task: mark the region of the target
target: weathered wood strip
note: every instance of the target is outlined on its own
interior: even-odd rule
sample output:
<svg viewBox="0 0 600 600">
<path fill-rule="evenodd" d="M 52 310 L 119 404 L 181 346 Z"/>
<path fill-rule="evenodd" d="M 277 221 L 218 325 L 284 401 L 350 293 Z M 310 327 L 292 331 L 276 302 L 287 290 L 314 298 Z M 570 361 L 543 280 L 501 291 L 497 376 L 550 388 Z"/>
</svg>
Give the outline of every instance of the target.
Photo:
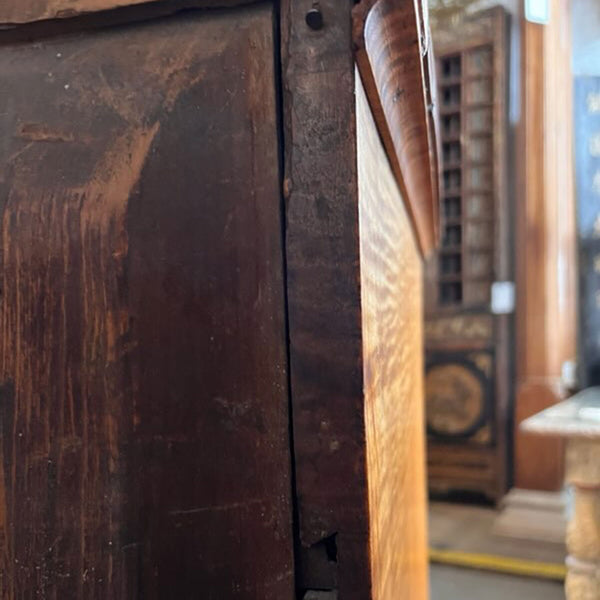
<svg viewBox="0 0 600 600">
<path fill-rule="evenodd" d="M 340 598 L 370 598 L 370 588 L 361 335 L 360 306 L 358 207 L 356 160 L 356 123 L 354 93 L 354 63 L 351 51 L 351 1 L 324 0 L 319 7 L 325 21 L 322 30 L 309 29 L 304 19 L 310 4 L 290 1 L 283 4 L 283 61 L 287 210 L 287 259 L 291 384 L 300 542 L 305 567 L 299 583 L 302 588 L 339 585 Z M 337 563 L 326 559 L 325 544 L 337 545 Z M 321 572 L 315 565 L 321 555 Z"/>
</svg>

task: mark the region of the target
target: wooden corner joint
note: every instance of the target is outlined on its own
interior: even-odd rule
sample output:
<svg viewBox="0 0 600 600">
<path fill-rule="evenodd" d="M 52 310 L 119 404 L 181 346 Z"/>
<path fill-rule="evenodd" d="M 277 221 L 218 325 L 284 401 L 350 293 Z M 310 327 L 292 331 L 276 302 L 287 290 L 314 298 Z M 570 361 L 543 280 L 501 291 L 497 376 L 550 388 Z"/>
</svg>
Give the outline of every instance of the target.
<svg viewBox="0 0 600 600">
<path fill-rule="evenodd" d="M 435 105 L 435 84 L 431 46 L 427 22 L 426 3 L 422 0 L 362 0 L 353 8 L 353 40 L 357 65 L 381 137 L 396 179 L 409 211 L 422 254 L 426 255 L 438 244 L 438 199 L 439 189 L 437 111 Z"/>
</svg>

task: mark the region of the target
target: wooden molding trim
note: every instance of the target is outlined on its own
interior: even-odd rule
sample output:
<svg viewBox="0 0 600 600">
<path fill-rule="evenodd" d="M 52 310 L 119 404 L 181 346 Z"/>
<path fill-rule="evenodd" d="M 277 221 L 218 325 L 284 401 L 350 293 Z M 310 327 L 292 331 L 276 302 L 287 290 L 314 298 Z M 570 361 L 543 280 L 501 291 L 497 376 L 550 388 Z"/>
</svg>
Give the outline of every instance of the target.
<svg viewBox="0 0 600 600">
<path fill-rule="evenodd" d="M 420 0 L 363 0 L 353 9 L 353 37 L 358 67 L 377 126 L 397 181 L 408 208 L 421 251 L 425 256 L 438 244 L 438 201 L 439 187 L 437 117 L 435 106 L 435 86 L 431 44 L 427 24 L 426 5 Z"/>
</svg>

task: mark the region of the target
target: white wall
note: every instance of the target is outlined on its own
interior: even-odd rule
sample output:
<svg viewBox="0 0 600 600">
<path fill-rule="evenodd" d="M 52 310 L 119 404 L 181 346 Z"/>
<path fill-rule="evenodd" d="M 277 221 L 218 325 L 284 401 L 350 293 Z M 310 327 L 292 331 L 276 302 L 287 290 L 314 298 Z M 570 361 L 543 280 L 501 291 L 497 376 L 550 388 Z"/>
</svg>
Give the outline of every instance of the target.
<svg viewBox="0 0 600 600">
<path fill-rule="evenodd" d="M 587 75 L 600 75 L 600 0 L 571 0 L 572 53 L 572 68 L 574 76 Z"/>
</svg>

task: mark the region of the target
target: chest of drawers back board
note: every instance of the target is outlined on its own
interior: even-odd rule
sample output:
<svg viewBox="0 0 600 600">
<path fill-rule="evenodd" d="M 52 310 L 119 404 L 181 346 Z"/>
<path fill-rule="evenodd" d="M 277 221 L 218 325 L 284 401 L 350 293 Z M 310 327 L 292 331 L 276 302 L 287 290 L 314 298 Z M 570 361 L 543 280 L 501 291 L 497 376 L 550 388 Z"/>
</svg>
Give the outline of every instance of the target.
<svg viewBox="0 0 600 600">
<path fill-rule="evenodd" d="M 420 3 L 401 0 L 296 2 L 83 0 L 8 0 L 0 4 L 0 238 L 0 563 L 2 598 L 72 598 L 89 600 L 173 598 L 285 600 L 327 590 L 343 599 L 367 599 L 427 598 L 422 387 L 422 256 L 434 245 L 437 199 L 435 138 L 428 86 L 426 21 Z"/>
</svg>

